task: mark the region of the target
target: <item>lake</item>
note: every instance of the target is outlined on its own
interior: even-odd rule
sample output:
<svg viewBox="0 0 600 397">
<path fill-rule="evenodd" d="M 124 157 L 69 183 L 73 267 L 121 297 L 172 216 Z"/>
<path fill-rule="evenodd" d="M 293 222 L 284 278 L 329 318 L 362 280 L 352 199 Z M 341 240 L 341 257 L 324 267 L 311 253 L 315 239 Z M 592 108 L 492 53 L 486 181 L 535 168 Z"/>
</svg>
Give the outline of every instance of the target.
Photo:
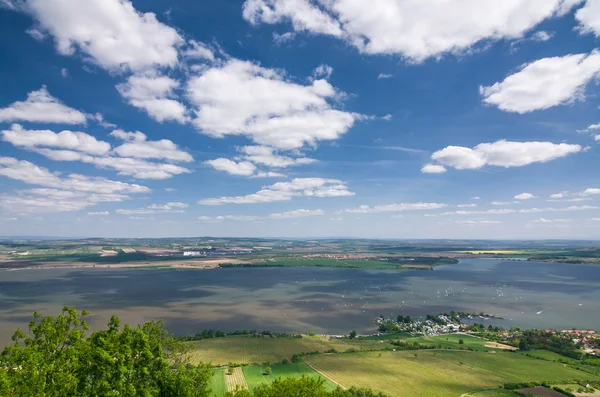
<svg viewBox="0 0 600 397">
<path fill-rule="evenodd" d="M 491 259 L 470 259 L 431 270 L 403 270 L 397 271 L 321 268 L 238 268 L 203 270 L 134 269 L 44 269 L 13 271 L 0 271 L 0 347 L 9 342 L 13 331 L 19 327 L 25 328 L 34 311 L 55 315 L 65 305 L 88 310 L 92 313 L 89 319 L 94 328 L 105 324 L 113 313 L 118 315 L 124 323 L 140 323 L 157 318 L 163 318 L 168 329 L 177 334 L 192 334 L 203 329 L 214 328 L 229 331 L 245 329 L 340 334 L 356 329 L 360 333 L 374 332 L 376 328 L 372 321 L 377 315 L 394 316 L 399 314 L 415 316 L 448 311 L 485 312 L 502 316 L 501 325 L 542 328 L 590 328 L 600 330 L 600 265 L 545 263 Z"/>
</svg>

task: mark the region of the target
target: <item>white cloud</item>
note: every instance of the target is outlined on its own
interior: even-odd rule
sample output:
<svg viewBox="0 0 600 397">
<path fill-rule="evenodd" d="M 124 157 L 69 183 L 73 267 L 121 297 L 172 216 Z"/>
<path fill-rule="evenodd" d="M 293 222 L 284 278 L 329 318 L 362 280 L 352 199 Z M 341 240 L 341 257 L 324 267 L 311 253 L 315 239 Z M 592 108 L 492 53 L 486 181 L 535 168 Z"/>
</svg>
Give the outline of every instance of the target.
<svg viewBox="0 0 600 397">
<path fill-rule="evenodd" d="M 542 42 L 550 40 L 553 36 L 553 34 L 545 31 L 538 31 L 531 36 L 531 40 L 536 41 L 542 41 Z"/>
<path fill-rule="evenodd" d="M 62 68 L 60 72 L 60 73 L 63 78 L 67 78 L 69 76 L 69 72 L 68 69 L 64 68 Z"/>
<path fill-rule="evenodd" d="M 293 32 L 287 32 L 282 34 L 276 33 L 278 32 L 273 32 L 273 42 L 277 45 L 279 45 L 287 43 L 291 41 L 295 38 L 296 34 Z"/>
<path fill-rule="evenodd" d="M 445 173 L 447 170 L 444 166 L 435 164 L 427 164 L 421 168 L 421 172 L 424 173 L 434 174 Z"/>
<path fill-rule="evenodd" d="M 192 156 L 181 150 L 171 140 L 147 141 L 145 134 L 140 132 L 128 133 L 121 130 L 115 130 L 110 134 L 120 139 L 125 139 L 129 142 L 117 147 L 111 151 L 108 143 L 96 140 L 93 136 L 80 132 L 64 131 L 58 134 L 48 130 L 26 130 L 14 124 L 10 130 L 1 131 L 2 139 L 15 145 L 37 153 L 56 161 L 79 161 L 95 165 L 100 168 L 111 168 L 117 170 L 120 175 L 129 175 L 141 179 L 166 179 L 178 174 L 189 173 L 189 169 L 173 164 L 166 164 L 147 161 L 142 159 L 160 158 L 175 162 L 181 161 L 186 162 L 193 161 Z M 114 156 L 115 153 L 123 157 Z"/>
<path fill-rule="evenodd" d="M 94 178 L 76 174 L 72 174 L 62 178 L 56 174 L 27 161 L 21 161 L 8 157 L 0 157 L 0 175 L 28 184 L 41 186 L 41 188 L 26 189 L 18 191 L 16 195 L 0 194 L 0 206 L 9 212 L 30 214 L 31 213 L 77 211 L 101 202 L 117 202 L 129 199 L 129 194 L 149 193 L 150 189 L 144 186 L 109 180 L 104 178 L 96 177 Z"/>
<path fill-rule="evenodd" d="M 552 219 L 540 218 L 531 222 L 532 223 L 567 223 L 572 221 L 572 219 Z"/>
<path fill-rule="evenodd" d="M 65 105 L 56 98 L 50 95 L 45 85 L 38 90 L 28 93 L 27 99 L 23 102 L 17 101 L 5 108 L 0 109 L 0 122 L 25 121 L 31 122 L 46 123 L 81 124 L 86 124 L 86 116 L 81 112 Z"/>
<path fill-rule="evenodd" d="M 93 155 L 105 155 L 110 151 L 111 147 L 109 143 L 97 140 L 95 137 L 82 132 L 74 132 L 67 130 L 56 133 L 50 130 L 26 130 L 21 125 L 13 124 L 10 130 L 4 130 L 0 132 L 3 141 L 8 142 L 16 146 L 29 149 L 40 147 L 47 147 L 74 150 Z"/>
<path fill-rule="evenodd" d="M 253 178 L 282 178 L 287 176 L 287 175 L 277 172 L 268 171 L 268 172 L 261 171 L 250 177 Z"/>
<path fill-rule="evenodd" d="M 600 38 L 600 2 L 596 0 L 587 0 L 585 6 L 581 8 L 575 13 L 575 17 L 579 23 L 579 29 L 582 34 L 591 33 Z"/>
<path fill-rule="evenodd" d="M 460 204 L 456 206 L 459 208 L 472 208 L 477 207 L 477 204 Z"/>
<path fill-rule="evenodd" d="M 153 13 L 139 13 L 128 0 L 26 0 L 24 10 L 35 18 L 39 25 L 39 29 L 50 34 L 54 38 L 58 52 L 64 55 L 72 55 L 78 51 L 84 54 L 85 58 L 106 69 L 113 70 L 140 70 L 158 66 L 173 66 L 178 62 L 177 47 L 184 42 L 176 30 L 158 21 Z"/>
<path fill-rule="evenodd" d="M 456 146 L 449 146 L 432 154 L 431 159 L 437 161 L 443 165 L 452 167 L 459 170 L 468 169 L 477 169 L 487 165 L 505 167 L 518 167 L 528 165 L 534 163 L 543 163 L 581 151 L 582 147 L 579 145 L 562 143 L 556 144 L 549 142 L 514 142 L 503 140 L 492 143 L 483 143 L 471 148 Z"/>
<path fill-rule="evenodd" d="M 502 221 L 484 220 L 467 220 L 463 221 L 455 221 L 455 223 L 462 224 L 474 225 L 479 224 L 499 224 L 503 223 Z"/>
<path fill-rule="evenodd" d="M 43 41 L 46 37 L 46 35 L 37 29 L 33 28 L 26 30 L 26 33 L 34 39 L 38 41 Z"/>
<path fill-rule="evenodd" d="M 293 158 L 276 154 L 275 154 L 274 149 L 266 146 L 245 146 L 238 149 L 242 154 L 241 158 L 256 164 L 274 168 L 286 168 L 290 166 L 303 165 L 310 164 L 315 162 L 318 160 L 304 157 Z"/>
<path fill-rule="evenodd" d="M 567 191 L 563 191 L 555 194 L 551 194 L 550 197 L 552 199 L 561 199 L 567 196 L 570 193 Z"/>
<path fill-rule="evenodd" d="M 188 43 L 190 47 L 181 52 L 185 57 L 195 59 L 203 59 L 211 61 L 215 60 L 214 52 L 209 46 L 204 43 L 195 41 L 191 39 Z"/>
<path fill-rule="evenodd" d="M 166 76 L 162 76 L 153 71 L 130 76 L 125 83 L 118 84 L 116 87 L 120 94 L 133 106 L 145 110 L 149 116 L 159 122 L 169 120 L 173 120 L 183 124 L 189 120 L 186 114 L 187 110 L 183 104 L 174 99 L 174 90 L 179 87 L 179 82 Z"/>
<path fill-rule="evenodd" d="M 353 209 L 346 209 L 341 212 L 356 213 L 369 213 L 392 212 L 408 211 L 419 210 L 427 210 L 438 209 L 443 208 L 447 206 L 446 204 L 434 203 L 397 203 L 388 205 L 372 206 L 362 205 L 357 208 Z"/>
<path fill-rule="evenodd" d="M 595 206 L 591 206 L 585 205 L 583 206 L 572 206 L 560 208 L 552 208 L 554 207 L 546 208 L 530 208 L 517 210 L 515 209 L 495 209 L 476 211 L 462 211 L 447 212 L 442 215 L 503 215 L 521 213 L 530 213 L 553 212 L 565 212 L 580 211 L 595 210 L 599 208 Z"/>
<path fill-rule="evenodd" d="M 498 206 L 505 205 L 509 205 L 510 203 L 510 202 L 494 201 L 490 203 L 493 205 Z"/>
<path fill-rule="evenodd" d="M 200 216 L 199 215 L 198 220 L 209 222 L 219 222 L 223 220 L 246 221 L 255 221 L 261 218 L 257 216 L 237 215 L 225 215 L 223 216 L 210 217 L 208 216 Z"/>
<path fill-rule="evenodd" d="M 168 187 L 163 189 L 167 192 L 174 192 L 178 190 L 174 188 L 170 188 Z"/>
<path fill-rule="evenodd" d="M 537 197 L 530 193 L 525 192 L 515 195 L 513 198 L 516 200 L 527 200 Z"/>
<path fill-rule="evenodd" d="M 428 0 L 414 1 L 380 0 L 375 2 L 364 0 L 332 0 L 322 1 L 300 0 L 246 0 L 243 7 L 243 17 L 252 24 L 273 24 L 291 22 L 295 31 L 329 35 L 344 40 L 361 51 L 370 54 L 399 54 L 414 62 L 421 62 L 430 57 L 440 57 L 446 53 L 463 53 L 471 51 L 475 45 L 491 40 L 519 38 L 542 21 L 556 15 L 562 15 L 580 1 L 566 0 L 492 0 L 484 1 L 472 0 L 444 1 Z"/>
<path fill-rule="evenodd" d="M 190 154 L 178 148 L 176 144 L 169 140 L 163 139 L 156 141 L 148 141 L 146 135 L 138 131 L 129 133 L 122 130 L 114 130 L 110 135 L 119 139 L 127 140 L 128 142 L 114 148 L 114 152 L 123 157 L 130 157 L 144 159 L 164 159 L 179 162 L 192 162 L 193 158 Z"/>
<path fill-rule="evenodd" d="M 326 64 L 321 64 L 313 71 L 312 76 L 315 80 L 318 79 L 329 79 L 329 78 L 333 72 L 333 68 L 330 66 Z"/>
<path fill-rule="evenodd" d="M 594 50 L 589 54 L 571 54 L 560 57 L 544 58 L 523 66 L 520 71 L 509 76 L 501 82 L 497 82 L 491 86 L 480 86 L 480 92 L 485 103 L 497 106 L 504 111 L 522 114 L 533 111 L 547 109 L 554 106 L 571 103 L 577 100 L 583 100 L 585 88 L 589 82 L 600 76 L 600 54 L 599 50 Z"/>
<path fill-rule="evenodd" d="M 589 132 L 593 131 L 600 130 L 600 123 L 596 123 L 598 124 L 593 124 L 588 126 L 588 127 L 584 129 L 576 130 L 578 132 Z M 596 140 L 598 140 L 597 138 Z"/>
<path fill-rule="evenodd" d="M 471 211 L 463 210 L 451 212 L 447 212 L 442 215 L 501 215 L 513 213 L 517 212 L 516 210 L 510 209 L 491 209 L 489 210 L 481 210 Z"/>
<path fill-rule="evenodd" d="M 319 216 L 324 215 L 324 211 L 319 209 L 316 210 L 299 209 L 280 213 L 274 213 L 269 215 L 269 218 L 274 219 L 281 219 L 298 218 L 314 216 Z"/>
<path fill-rule="evenodd" d="M 116 213 L 124 215 L 144 215 L 148 214 L 169 213 L 181 213 L 186 212 L 181 209 L 189 206 L 183 203 L 175 202 L 176 203 L 158 204 L 153 204 L 143 208 L 133 209 L 117 209 Z"/>
<path fill-rule="evenodd" d="M 337 139 L 351 128 L 358 115 L 334 109 L 327 101 L 336 97 L 339 93 L 326 80 L 314 80 L 311 85 L 302 85 L 286 80 L 282 72 L 264 68 L 249 62 L 232 59 L 224 64 L 208 68 L 188 81 L 187 94 L 190 101 L 196 107 L 194 110 L 196 117 L 192 123 L 203 133 L 213 137 L 220 138 L 230 135 L 245 135 L 258 144 L 285 150 L 298 149 L 306 144 L 316 145 L 318 141 Z"/>
<path fill-rule="evenodd" d="M 394 76 L 391 74 L 387 74 L 381 73 L 378 75 L 378 79 L 386 79 L 391 78 Z"/>
<path fill-rule="evenodd" d="M 481 198 L 479 196 L 475 196 L 470 199 L 474 200 L 478 200 Z"/>
<path fill-rule="evenodd" d="M 600 195 L 600 188 L 587 188 L 587 189 L 581 192 L 577 193 L 577 195 L 582 196 Z"/>
<path fill-rule="evenodd" d="M 219 171 L 223 171 L 233 175 L 250 176 L 254 174 L 256 170 L 256 166 L 250 162 L 246 161 L 235 162 L 235 161 L 225 158 L 219 158 L 217 159 L 205 161 L 205 165 L 206 164 L 210 166 Z"/>
<path fill-rule="evenodd" d="M 335 197 L 352 196 L 355 194 L 349 191 L 345 183 L 339 180 L 334 179 L 314 178 L 296 178 L 289 182 L 278 182 L 272 185 L 267 186 L 255 193 L 244 196 L 240 196 L 213 198 L 199 200 L 198 203 L 203 205 L 242 204 L 263 203 L 291 200 L 294 197 L 302 196 L 311 197 Z"/>
<path fill-rule="evenodd" d="M 109 214 L 109 212 L 107 211 L 103 211 L 99 212 L 88 212 L 87 215 L 90 216 L 108 216 Z"/>
<path fill-rule="evenodd" d="M 94 113 L 96 114 L 88 114 L 87 117 L 94 120 L 98 122 L 99 125 L 106 128 L 112 128 L 116 127 L 116 125 L 112 123 L 110 123 L 105 120 L 103 115 L 99 113 Z"/>
</svg>

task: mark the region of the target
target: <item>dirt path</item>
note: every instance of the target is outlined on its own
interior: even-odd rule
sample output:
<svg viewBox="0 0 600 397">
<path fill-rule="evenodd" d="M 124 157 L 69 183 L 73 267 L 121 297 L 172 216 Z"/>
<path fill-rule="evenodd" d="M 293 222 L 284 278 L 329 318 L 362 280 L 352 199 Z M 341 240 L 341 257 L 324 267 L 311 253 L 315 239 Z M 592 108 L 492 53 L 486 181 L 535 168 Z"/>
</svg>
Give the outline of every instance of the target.
<svg viewBox="0 0 600 397">
<path fill-rule="evenodd" d="M 233 373 L 230 375 L 226 373 L 225 375 L 226 387 L 227 392 L 234 392 L 239 389 L 248 389 L 248 385 L 244 376 L 243 371 L 241 367 L 233 368 Z"/>
</svg>

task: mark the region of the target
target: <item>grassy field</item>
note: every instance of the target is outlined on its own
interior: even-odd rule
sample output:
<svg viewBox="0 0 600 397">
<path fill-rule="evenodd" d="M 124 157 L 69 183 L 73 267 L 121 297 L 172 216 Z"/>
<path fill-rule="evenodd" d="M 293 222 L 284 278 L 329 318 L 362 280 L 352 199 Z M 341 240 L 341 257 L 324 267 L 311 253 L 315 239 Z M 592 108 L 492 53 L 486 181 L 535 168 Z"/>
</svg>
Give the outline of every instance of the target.
<svg viewBox="0 0 600 397">
<path fill-rule="evenodd" d="M 230 363 L 249 364 L 278 363 L 285 359 L 291 359 L 293 354 L 317 351 L 324 352 L 333 349 L 339 352 L 343 352 L 349 349 L 370 350 L 377 350 L 393 347 L 384 341 L 370 340 L 361 341 L 344 339 L 340 340 L 334 339 L 329 340 L 321 337 L 286 338 L 231 336 L 231 337 L 208 339 L 194 342 L 190 342 L 192 351 L 192 362 L 200 361 L 217 365 L 226 365 Z"/>
<path fill-rule="evenodd" d="M 422 351 L 384 352 L 375 352 L 333 355 L 323 355 L 306 357 L 305 362 L 323 375 L 345 387 L 367 387 L 387 393 L 392 396 L 428 396 L 435 397 L 456 396 L 488 389 L 510 382 L 539 381 L 547 381 L 553 383 L 564 383 L 572 379 L 593 379 L 592 375 L 552 362 L 530 358 L 519 354 L 503 352 L 479 352 L 444 350 Z"/>
<path fill-rule="evenodd" d="M 270 376 L 265 376 L 264 373 L 266 366 L 251 366 L 243 367 L 243 372 L 250 390 L 253 391 L 256 386 L 269 383 L 278 378 L 299 377 L 303 376 L 311 378 L 319 378 L 325 380 L 325 386 L 327 390 L 333 390 L 338 386 L 333 383 L 319 374 L 302 361 L 298 363 L 280 364 L 271 365 L 272 373 Z"/>
<path fill-rule="evenodd" d="M 409 342 L 416 342 L 423 344 L 445 349 L 445 348 L 462 349 L 470 348 L 477 351 L 490 351 L 495 349 L 485 346 L 490 341 L 467 335 L 459 334 L 461 335 L 449 335 L 426 337 L 415 337 L 404 339 Z M 458 341 L 463 340 L 463 345 Z"/>
<path fill-rule="evenodd" d="M 516 397 L 518 396 L 514 391 L 507 390 L 500 388 L 491 389 L 463 395 L 463 397 Z"/>
<path fill-rule="evenodd" d="M 215 396 L 220 397 L 224 396 L 226 392 L 225 375 L 225 369 L 216 369 L 210 381 L 210 387 L 212 392 Z"/>
</svg>

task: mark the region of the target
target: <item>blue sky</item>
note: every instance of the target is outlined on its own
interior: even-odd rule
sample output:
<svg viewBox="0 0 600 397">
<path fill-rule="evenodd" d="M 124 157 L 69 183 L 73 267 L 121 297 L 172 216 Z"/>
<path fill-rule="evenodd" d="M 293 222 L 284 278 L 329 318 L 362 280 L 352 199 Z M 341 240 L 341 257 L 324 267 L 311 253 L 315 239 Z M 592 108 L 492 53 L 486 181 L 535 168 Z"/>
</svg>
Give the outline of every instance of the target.
<svg viewBox="0 0 600 397">
<path fill-rule="evenodd" d="M 600 0 L 459 0 L 455 1 L 263 0 L 145 1 L 103 0 L 0 0 L 0 166 L 0 235 L 96 236 L 121 237 L 200 236 L 429 238 L 600 238 L 600 184 L 598 177 L 600 130 L 599 88 L 600 70 Z"/>
</svg>

